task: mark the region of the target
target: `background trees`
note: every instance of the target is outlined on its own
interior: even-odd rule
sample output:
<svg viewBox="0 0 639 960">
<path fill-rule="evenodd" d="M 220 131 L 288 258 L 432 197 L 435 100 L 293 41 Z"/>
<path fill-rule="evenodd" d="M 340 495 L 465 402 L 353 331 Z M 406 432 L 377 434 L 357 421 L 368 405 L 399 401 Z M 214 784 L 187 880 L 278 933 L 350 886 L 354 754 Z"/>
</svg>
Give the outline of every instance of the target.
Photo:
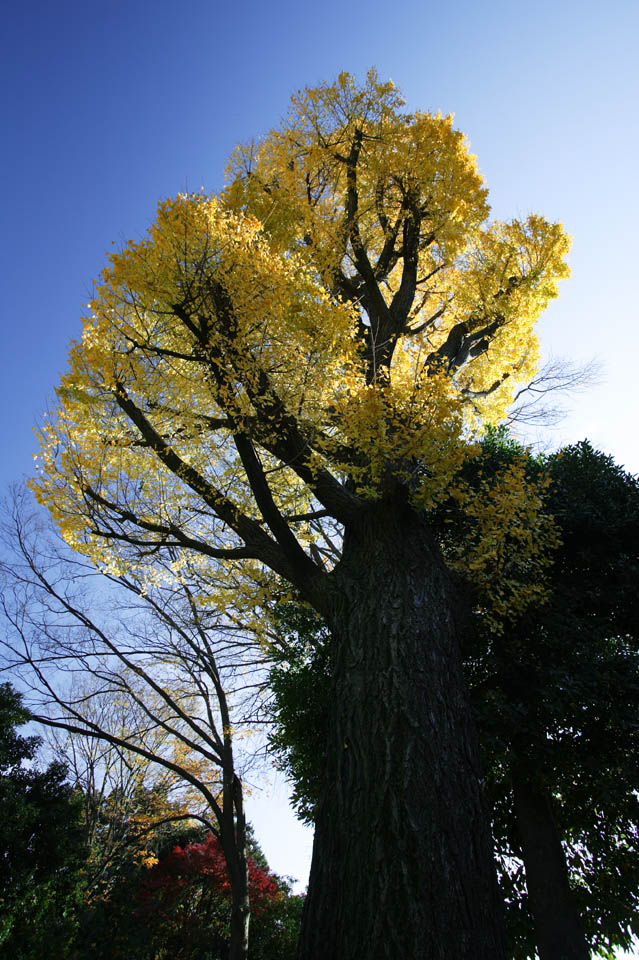
<svg viewBox="0 0 639 960">
<path fill-rule="evenodd" d="M 44 960 L 52 951 L 63 960 L 181 957 L 185 960 L 228 960 L 232 925 L 232 891 L 226 856 L 219 841 L 201 825 L 180 815 L 180 808 L 167 802 L 165 783 L 144 783 L 136 772 L 118 765 L 121 754 L 100 742 L 100 758 L 90 751 L 94 743 L 76 735 L 58 750 L 75 758 L 76 770 L 70 770 L 73 786 L 66 780 L 67 768 L 56 761 L 45 770 L 30 765 L 40 742 L 37 737 L 21 737 L 14 727 L 30 719 L 18 693 L 6 683 L 0 687 L 0 799 L 2 855 L 0 863 L 0 953 L 22 960 Z M 251 832 L 247 827 L 249 883 L 254 919 L 250 960 L 294 960 L 302 898 L 292 896 L 286 882 L 272 874 Z"/>
<path fill-rule="evenodd" d="M 77 904 L 81 893 L 80 871 L 85 858 L 85 838 L 81 823 L 81 799 L 66 781 L 64 766 L 52 762 L 44 770 L 35 765 L 40 739 L 34 736 L 22 736 L 15 730 L 30 719 L 29 712 L 24 708 L 20 694 L 7 682 L 0 686 L 0 863 L 0 950 L 21 960 L 44 958 L 52 951 L 62 954 L 74 934 Z M 46 950 L 42 940 L 45 928 L 47 932 Z"/>
<path fill-rule="evenodd" d="M 501 638 L 493 639 L 488 658 L 474 665 L 480 725 L 486 730 L 489 754 L 497 743 L 491 788 L 496 812 L 494 831 L 506 865 L 511 854 L 524 859 L 528 900 L 540 957 L 586 956 L 591 948 L 606 956 L 611 947 L 627 947 L 638 926 L 637 873 L 639 866 L 637 786 L 638 782 L 637 723 L 639 608 L 637 601 L 639 486 L 636 478 L 624 472 L 614 461 L 584 442 L 561 450 L 541 463 L 552 479 L 546 502 L 559 524 L 563 539 L 552 568 L 552 592 L 549 602 L 531 611 Z M 577 946 L 579 925 L 587 943 Z M 503 446 L 492 455 L 509 456 Z"/>
<path fill-rule="evenodd" d="M 154 931 L 156 948 L 170 956 L 190 958 L 209 954 L 224 957 L 228 938 L 228 912 L 226 902 L 230 894 L 223 854 L 215 838 L 210 834 L 201 841 L 176 846 L 151 869 L 140 890 L 140 916 Z M 254 853 L 265 860 L 253 839 L 249 859 L 249 880 L 252 915 L 250 956 L 256 960 L 293 960 L 296 950 L 302 899 L 291 895 L 286 883 L 271 874 L 266 863 L 260 864 L 253 859 Z"/>
<path fill-rule="evenodd" d="M 213 631 L 210 612 L 195 602 L 196 576 L 173 583 L 162 583 L 162 562 L 156 563 L 157 584 L 144 587 L 135 575 L 104 578 L 78 559 L 73 559 L 45 526 L 28 513 L 25 497 L 17 497 L 5 519 L 4 536 L 7 553 L 1 563 L 4 611 L 10 627 L 2 640 L 7 663 L 27 683 L 34 717 L 47 726 L 67 731 L 80 739 L 66 742 L 66 755 L 83 781 L 86 823 L 90 839 L 107 866 L 120 847 L 130 857 L 132 820 L 126 815 L 127 802 L 137 808 L 138 833 L 161 821 L 199 820 L 218 838 L 225 855 L 233 895 L 232 956 L 247 954 L 249 901 L 243 792 L 234 749 L 234 733 L 249 714 L 261 659 L 259 651 L 247 647 L 245 633 L 234 624 L 230 605 L 224 623 L 216 616 Z M 149 787 L 148 774 L 150 764 L 162 770 L 161 781 L 155 774 Z M 87 745 L 87 738 L 101 744 L 97 751 Z M 231 713 L 234 699 L 238 706 L 237 718 Z M 95 863 L 98 887 L 101 871 Z M 142 797 L 148 810 L 141 814 Z M 118 776 L 109 783 L 112 769 Z M 222 632 L 230 636 L 221 644 Z"/>
</svg>

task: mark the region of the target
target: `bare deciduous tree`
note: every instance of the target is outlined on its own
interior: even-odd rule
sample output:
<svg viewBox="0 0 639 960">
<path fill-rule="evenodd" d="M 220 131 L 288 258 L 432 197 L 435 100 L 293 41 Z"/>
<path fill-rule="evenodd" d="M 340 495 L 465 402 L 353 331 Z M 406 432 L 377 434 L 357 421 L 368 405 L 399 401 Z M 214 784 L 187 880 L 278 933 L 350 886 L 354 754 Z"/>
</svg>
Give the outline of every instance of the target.
<svg viewBox="0 0 639 960">
<path fill-rule="evenodd" d="M 250 730 L 248 720 L 259 697 L 265 658 L 230 613 L 224 622 L 213 622 L 192 591 L 198 572 L 185 569 L 181 584 L 164 582 L 159 559 L 155 586 L 140 583 L 130 574 L 104 576 L 70 552 L 37 512 L 29 509 L 28 495 L 15 491 L 2 525 L 4 555 L 0 561 L 5 625 L 2 641 L 6 669 L 21 680 L 27 703 L 36 721 L 72 736 L 65 753 L 84 778 L 90 778 L 94 801 L 108 788 L 112 774 L 128 788 L 143 779 L 151 764 L 161 771 L 163 783 L 179 796 L 181 812 L 169 811 L 164 819 L 195 819 L 206 825 L 220 841 L 226 860 L 232 894 L 231 958 L 245 958 L 248 946 L 249 901 L 245 814 L 235 739 Z M 252 758 L 245 749 L 242 771 Z M 232 715 L 236 705 L 242 717 Z"/>
</svg>

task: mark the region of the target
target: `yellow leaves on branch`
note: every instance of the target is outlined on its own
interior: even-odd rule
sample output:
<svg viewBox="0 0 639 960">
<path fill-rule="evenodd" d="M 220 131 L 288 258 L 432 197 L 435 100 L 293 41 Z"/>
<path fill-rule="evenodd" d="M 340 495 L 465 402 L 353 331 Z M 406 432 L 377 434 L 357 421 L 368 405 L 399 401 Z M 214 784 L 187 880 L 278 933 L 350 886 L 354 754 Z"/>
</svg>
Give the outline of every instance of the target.
<svg viewBox="0 0 639 960">
<path fill-rule="evenodd" d="M 341 427 L 340 440 L 347 449 L 357 449 L 361 455 L 361 463 L 341 465 L 361 495 L 376 499 L 389 483 L 401 482 L 411 491 L 414 504 L 429 510 L 447 495 L 449 486 L 466 459 L 474 453 L 474 447 L 463 435 L 464 421 L 458 398 L 446 377 L 439 375 L 431 376 L 420 384 L 409 356 L 398 358 L 390 385 L 366 384 L 362 377 L 343 378 L 333 408 Z"/>
<path fill-rule="evenodd" d="M 549 483 L 548 477 L 533 481 L 526 475 L 526 461 L 524 457 L 509 465 L 498 474 L 484 479 L 477 490 L 459 484 L 455 494 L 463 509 L 468 522 L 465 535 L 457 545 L 449 561 L 474 587 L 480 603 L 485 630 L 501 634 L 508 624 L 515 622 L 529 607 L 543 603 L 547 595 L 546 575 L 553 561 L 555 551 L 560 544 L 560 534 L 553 520 L 544 510 L 544 495 Z"/>
<path fill-rule="evenodd" d="M 228 166 L 229 185 L 224 198 L 233 209 L 249 209 L 259 217 L 276 246 L 302 249 L 329 285 L 332 272 L 341 266 L 348 238 L 344 226 L 348 172 L 347 158 L 358 132 L 362 141 L 357 167 L 357 188 L 362 199 L 356 217 L 363 246 L 376 258 L 405 203 L 406 192 L 429 202 L 424 225 L 423 264 L 434 263 L 444 253 L 450 261 L 464 248 L 469 230 L 483 222 L 488 212 L 487 193 L 463 134 L 453 129 L 451 116 L 403 112 L 404 100 L 392 82 L 380 82 L 375 71 L 370 71 L 364 84 L 358 88 L 352 76 L 343 72 L 336 82 L 299 92 L 291 101 L 291 110 L 283 125 L 261 141 L 237 148 Z M 430 234 L 437 236 L 437 254 L 433 259 L 428 252 Z"/>
<path fill-rule="evenodd" d="M 164 393 L 166 384 L 149 379 L 149 352 L 162 358 L 160 372 L 183 379 L 192 393 L 194 386 L 189 364 L 198 359 L 202 366 L 232 362 L 224 352 L 228 345 L 238 346 L 244 366 L 235 371 L 235 379 L 255 377 L 257 367 L 276 378 L 278 389 L 291 405 L 313 405 L 321 385 L 320 371 L 331 374 L 325 365 L 333 353 L 335 362 L 343 362 L 352 335 L 352 311 L 333 303 L 298 257 L 280 255 L 269 247 L 255 218 L 226 212 L 217 199 L 191 195 L 160 203 L 157 217 L 147 238 L 110 257 L 111 265 L 103 273 L 103 285 L 99 286 L 83 341 L 85 360 L 94 372 L 99 362 L 105 363 L 105 386 L 123 377 L 134 386 L 136 375 L 146 375 L 144 389 Z M 206 404 L 217 401 L 217 406 L 241 418 L 250 411 L 245 392 L 230 384 L 216 384 L 209 376 Z M 188 326 L 175 322 L 180 310 L 199 320 L 210 319 L 206 348 L 196 342 Z M 224 316 L 214 294 L 221 288 L 231 307 Z M 301 394 L 300 364 L 305 366 L 305 394 Z M 113 352 L 114 348 L 127 355 L 126 361 Z"/>
<path fill-rule="evenodd" d="M 570 276 L 566 261 L 571 241 L 559 224 L 551 224 L 538 215 L 530 215 L 523 221 L 491 224 L 481 232 L 466 255 L 463 270 L 450 312 L 451 320 L 472 317 L 472 322 L 480 326 L 497 315 L 501 323 L 487 351 L 475 359 L 458 377 L 459 387 L 479 395 L 474 407 L 484 423 L 498 423 L 512 400 L 516 384 L 528 383 L 533 379 L 539 363 L 539 347 L 534 325 L 551 300 L 557 297 L 559 280 Z M 497 390 L 482 396 L 500 377 L 503 382 Z"/>
<path fill-rule="evenodd" d="M 107 489 L 127 477 L 128 489 L 140 505 L 140 491 L 152 506 L 149 521 L 160 503 L 164 517 L 173 516 L 185 502 L 184 489 L 156 462 L 114 400 L 115 383 L 123 385 L 142 406 L 156 428 L 188 462 L 228 491 L 242 509 L 251 510 L 250 494 L 228 437 L 230 429 L 246 429 L 256 412 L 248 397 L 259 376 L 266 377 L 285 409 L 309 429 L 325 415 L 342 370 L 355 358 L 354 315 L 350 306 L 334 303 L 298 257 L 272 252 L 255 218 L 227 213 L 216 198 L 182 196 L 159 205 L 157 218 L 146 238 L 111 256 L 84 322 L 83 340 L 71 349 L 71 371 L 62 379 L 57 416 L 42 431 L 40 498 L 49 503 L 67 538 L 78 546 L 83 522 L 73 504 L 83 493 L 73 488 L 75 478 L 97 489 Z M 207 330 L 200 339 L 175 315 L 182 311 Z M 208 431 L 206 419 L 227 417 L 229 430 Z M 277 428 L 262 417 L 260 438 L 266 442 Z M 220 290 L 231 307 L 224 316 L 214 295 Z M 275 477 L 284 498 L 298 495 Z"/>
<path fill-rule="evenodd" d="M 335 82 L 297 93 L 284 123 L 258 143 L 237 149 L 229 164 L 228 185 L 222 196 L 184 195 L 162 202 L 147 236 L 110 256 L 58 393 L 58 408 L 42 430 L 38 498 L 49 506 L 68 541 L 115 570 L 124 561 L 111 525 L 136 521 L 151 549 L 171 528 L 222 550 L 243 545 L 230 516 L 238 513 L 261 525 L 265 519 L 233 437 L 249 438 L 276 508 L 286 519 L 318 506 L 312 476 L 328 472 L 364 500 L 380 499 L 397 483 L 407 486 L 415 506 L 431 508 L 445 497 L 465 459 L 473 455 L 475 429 L 503 418 L 517 384 L 531 380 L 539 359 L 534 323 L 567 273 L 568 240 L 560 226 L 539 217 L 487 225 L 487 191 L 466 141 L 448 115 L 406 112 L 398 89 L 371 71 L 361 87 L 345 72 Z M 486 519 L 496 517 L 507 488 L 486 493 Z M 474 557 L 480 576 L 502 549 L 497 546 Z M 514 508 L 508 522 L 523 525 L 527 516 Z M 123 397 L 139 411 L 138 423 L 124 410 Z M 296 469 L 301 457 L 307 457 L 312 474 Z M 295 528 L 306 550 L 309 527 Z M 282 433 L 293 443 L 293 453 L 283 452 Z M 212 500 L 234 505 L 225 512 L 211 506 Z M 260 578 L 247 563 L 247 583 Z M 201 487 L 215 493 L 203 502 Z"/>
</svg>

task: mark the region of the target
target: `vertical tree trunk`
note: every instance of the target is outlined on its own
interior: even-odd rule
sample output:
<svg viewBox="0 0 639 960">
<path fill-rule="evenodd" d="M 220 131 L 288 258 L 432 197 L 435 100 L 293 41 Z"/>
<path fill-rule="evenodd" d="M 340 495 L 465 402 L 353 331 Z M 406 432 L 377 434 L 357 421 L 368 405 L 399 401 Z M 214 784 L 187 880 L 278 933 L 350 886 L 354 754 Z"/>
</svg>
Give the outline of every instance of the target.
<svg viewBox="0 0 639 960">
<path fill-rule="evenodd" d="M 437 550 L 420 518 L 407 505 L 380 505 L 345 534 L 343 558 L 335 574 L 335 600 L 331 626 L 336 640 L 328 764 L 318 810 L 312 866 L 298 955 L 304 960 L 506 960 L 501 904 L 497 889 L 488 819 L 481 794 L 477 742 L 466 695 L 454 620 L 456 595 Z"/>
<path fill-rule="evenodd" d="M 229 960 L 247 960 L 248 955 L 250 910 L 248 888 L 247 888 L 245 896 L 240 898 L 233 897 L 231 911 Z"/>
<path fill-rule="evenodd" d="M 581 920 L 570 888 L 568 872 L 564 853 L 558 834 L 548 794 L 520 771 L 515 771 L 512 776 L 515 809 L 526 875 L 526 882 L 540 960 L 589 960 L 590 954 Z"/>
<path fill-rule="evenodd" d="M 231 910 L 229 960 L 247 960 L 249 943 L 250 901 L 246 835 L 246 821 L 243 803 L 243 790 L 240 778 L 234 773 L 232 757 L 224 771 L 225 775 L 224 827 L 221 838 L 231 887 Z"/>
</svg>

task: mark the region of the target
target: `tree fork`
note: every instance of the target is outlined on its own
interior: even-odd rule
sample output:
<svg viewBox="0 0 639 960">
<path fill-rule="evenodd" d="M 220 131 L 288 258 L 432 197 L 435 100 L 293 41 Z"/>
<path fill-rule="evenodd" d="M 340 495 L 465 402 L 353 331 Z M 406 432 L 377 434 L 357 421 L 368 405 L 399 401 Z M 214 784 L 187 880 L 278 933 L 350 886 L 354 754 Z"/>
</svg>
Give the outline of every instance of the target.
<svg viewBox="0 0 639 960">
<path fill-rule="evenodd" d="M 299 960 L 398 960 L 507 960 L 502 912 L 495 875 L 489 823 L 481 792 L 477 740 L 466 694 L 456 627 L 451 612 L 460 607 L 460 599 L 423 521 L 406 503 L 378 504 L 345 531 L 343 559 L 334 573 L 336 591 L 330 625 L 336 637 L 327 765 L 319 804 L 311 874 L 298 955 Z"/>
</svg>

